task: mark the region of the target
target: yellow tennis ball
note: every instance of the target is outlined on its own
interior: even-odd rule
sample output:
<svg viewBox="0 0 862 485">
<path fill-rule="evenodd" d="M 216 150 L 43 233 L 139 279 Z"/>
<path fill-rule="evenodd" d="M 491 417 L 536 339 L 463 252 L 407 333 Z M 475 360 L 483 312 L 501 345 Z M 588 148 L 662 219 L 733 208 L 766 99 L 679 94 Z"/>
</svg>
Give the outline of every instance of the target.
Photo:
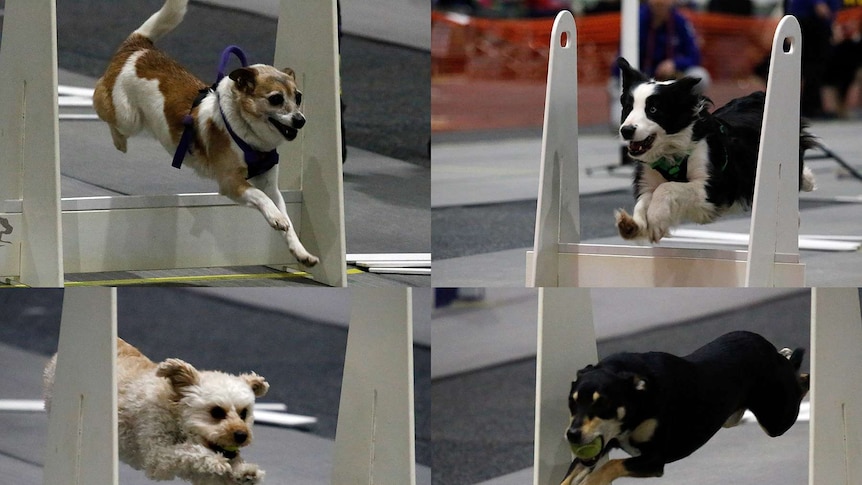
<svg viewBox="0 0 862 485">
<path fill-rule="evenodd" d="M 602 437 L 597 437 L 591 442 L 587 444 L 579 446 L 570 443 L 570 446 L 575 456 L 581 459 L 588 460 L 593 458 L 599 454 L 602 450 Z"/>
<path fill-rule="evenodd" d="M 239 446 L 224 446 L 223 449 L 230 452 L 235 452 L 239 450 Z"/>
</svg>

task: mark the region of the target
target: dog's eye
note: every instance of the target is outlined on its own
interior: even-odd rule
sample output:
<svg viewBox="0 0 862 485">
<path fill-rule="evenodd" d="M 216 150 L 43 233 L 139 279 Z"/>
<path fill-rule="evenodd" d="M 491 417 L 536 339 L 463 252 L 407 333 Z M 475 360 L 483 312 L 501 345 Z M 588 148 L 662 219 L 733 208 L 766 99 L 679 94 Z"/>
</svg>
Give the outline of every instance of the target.
<svg viewBox="0 0 862 485">
<path fill-rule="evenodd" d="M 295 102 L 297 106 L 300 106 L 301 104 L 302 98 L 302 94 L 300 91 L 296 91 L 295 96 Z"/>
<path fill-rule="evenodd" d="M 243 420 L 245 420 L 246 419 L 248 414 L 248 410 L 246 409 L 242 409 L 239 413 L 239 417 Z"/>
<path fill-rule="evenodd" d="M 210 411 L 210 413 L 213 418 L 217 420 L 221 420 L 225 418 L 226 417 L 226 413 L 224 409 L 220 407 L 213 407 Z"/>
<path fill-rule="evenodd" d="M 650 114 L 654 114 L 657 113 L 658 109 L 654 106 L 650 106 L 652 107 L 649 107 L 648 111 Z"/>
<path fill-rule="evenodd" d="M 268 99 L 269 103 L 274 106 L 280 106 L 284 104 L 284 96 L 281 94 L 275 94 L 268 97 Z"/>
</svg>

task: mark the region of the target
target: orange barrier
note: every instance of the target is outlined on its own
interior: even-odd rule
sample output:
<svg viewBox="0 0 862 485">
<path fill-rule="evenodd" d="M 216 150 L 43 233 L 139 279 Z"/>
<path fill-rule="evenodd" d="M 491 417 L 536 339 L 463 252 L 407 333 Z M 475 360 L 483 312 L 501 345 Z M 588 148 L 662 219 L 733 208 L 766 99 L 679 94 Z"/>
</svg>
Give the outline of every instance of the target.
<svg viewBox="0 0 862 485">
<path fill-rule="evenodd" d="M 553 19 L 486 19 L 435 11 L 432 14 L 432 76 L 458 74 L 487 79 L 545 79 L 547 71 L 549 38 Z M 690 20 L 697 34 L 703 57 L 703 64 L 717 81 L 740 79 L 750 76 L 756 65 L 765 59 L 768 54 L 777 20 L 773 18 L 751 17 L 683 10 L 683 14 Z M 578 17 L 576 21 L 578 32 L 578 74 L 581 84 L 605 83 L 618 52 L 620 17 L 619 12 Z M 862 21 L 862 6 L 839 11 L 838 21 Z"/>
</svg>

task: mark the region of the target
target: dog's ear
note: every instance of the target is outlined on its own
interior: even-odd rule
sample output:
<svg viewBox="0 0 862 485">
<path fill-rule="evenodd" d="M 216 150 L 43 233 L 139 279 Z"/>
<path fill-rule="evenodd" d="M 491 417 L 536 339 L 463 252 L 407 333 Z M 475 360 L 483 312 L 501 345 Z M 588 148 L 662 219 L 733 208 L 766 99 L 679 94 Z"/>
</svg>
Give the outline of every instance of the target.
<svg viewBox="0 0 862 485">
<path fill-rule="evenodd" d="M 156 374 L 157 376 L 166 378 L 170 381 L 173 388 L 176 392 L 181 393 L 186 387 L 198 385 L 200 381 L 200 377 L 198 371 L 190 364 L 179 359 L 172 358 L 164 361 L 159 364 Z"/>
<path fill-rule="evenodd" d="M 247 382 L 256 397 L 262 397 L 267 393 L 270 386 L 264 377 L 258 375 L 252 372 L 253 373 L 243 374 L 238 376 Z"/>
<path fill-rule="evenodd" d="M 694 86 L 698 84 L 702 79 L 688 76 L 685 76 L 675 81 L 672 85 L 675 88 L 687 93 L 691 93 Z"/>
<path fill-rule="evenodd" d="M 623 91 L 627 91 L 634 85 L 643 83 L 649 81 L 649 77 L 632 67 L 630 63 L 624 57 L 619 57 L 617 60 L 617 64 L 621 71 L 622 86 Z"/>
<path fill-rule="evenodd" d="M 579 379 L 586 373 L 596 368 L 592 365 L 587 365 L 587 366 L 577 371 L 576 376 L 577 379 Z M 573 381 L 573 387 L 575 383 Z"/>
<path fill-rule="evenodd" d="M 798 375 L 798 381 L 800 388 L 803 392 L 803 395 L 807 393 L 810 389 L 810 374 L 804 373 Z"/>
<path fill-rule="evenodd" d="M 254 70 L 250 68 L 245 67 L 234 70 L 229 74 L 229 78 L 234 81 L 237 89 L 241 91 L 249 94 L 254 91 L 256 84 L 256 74 Z"/>
<path fill-rule="evenodd" d="M 288 67 L 286 67 L 282 69 L 282 73 L 283 72 L 288 75 L 291 79 L 295 81 L 296 80 L 296 76 L 294 71 L 290 68 Z"/>
</svg>

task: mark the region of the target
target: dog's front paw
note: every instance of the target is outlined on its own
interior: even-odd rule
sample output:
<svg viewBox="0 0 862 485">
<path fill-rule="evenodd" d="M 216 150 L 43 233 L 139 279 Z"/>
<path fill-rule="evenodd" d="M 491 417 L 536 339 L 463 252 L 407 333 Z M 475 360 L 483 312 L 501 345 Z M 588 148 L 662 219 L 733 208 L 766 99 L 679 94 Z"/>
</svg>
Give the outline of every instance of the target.
<svg viewBox="0 0 862 485">
<path fill-rule="evenodd" d="M 628 240 L 635 239 L 640 235 L 640 228 L 632 217 L 623 209 L 618 209 L 615 213 L 616 226 L 621 237 Z"/>
<path fill-rule="evenodd" d="M 654 243 L 658 243 L 661 239 L 669 235 L 670 230 L 669 228 L 660 224 L 650 224 L 647 230 L 649 237 L 650 242 Z"/>
<path fill-rule="evenodd" d="M 319 263 L 319 258 L 307 252 L 303 254 L 294 252 L 294 255 L 299 263 L 307 267 L 312 267 Z"/>
<path fill-rule="evenodd" d="M 218 454 L 214 454 L 215 456 L 213 459 L 209 460 L 209 467 L 211 472 L 216 475 L 221 476 L 229 475 L 233 468 L 229 460 L 223 456 Z"/>
<path fill-rule="evenodd" d="M 248 463 L 240 463 L 233 468 L 231 475 L 232 480 L 238 485 L 256 485 L 262 482 L 265 476 L 265 472 L 259 468 L 256 464 Z"/>
</svg>

